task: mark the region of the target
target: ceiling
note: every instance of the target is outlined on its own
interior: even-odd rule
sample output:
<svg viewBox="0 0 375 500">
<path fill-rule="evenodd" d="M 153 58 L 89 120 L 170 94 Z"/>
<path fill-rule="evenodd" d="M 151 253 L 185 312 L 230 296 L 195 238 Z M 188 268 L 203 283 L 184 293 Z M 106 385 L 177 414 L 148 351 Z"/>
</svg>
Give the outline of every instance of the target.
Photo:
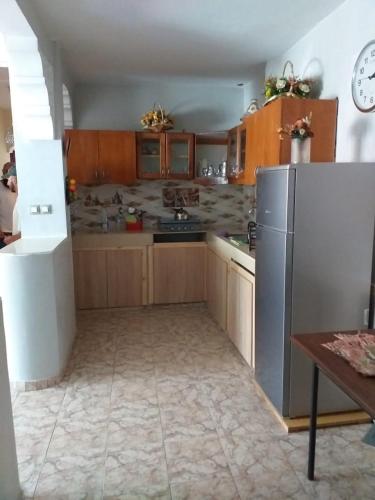
<svg viewBox="0 0 375 500">
<path fill-rule="evenodd" d="M 262 63 L 280 54 L 291 46 L 344 0 L 230 0 L 92 0 L 30 0 L 49 38 L 60 42 L 66 64 L 75 82 L 100 83 L 123 83 L 133 79 L 175 78 L 200 79 L 207 78 L 234 82 L 244 81 L 249 78 L 252 66 Z"/>
<path fill-rule="evenodd" d="M 6 68 L 1 68 L 0 66 L 0 109 L 10 109 L 11 105 L 10 96 L 9 84 L 9 80 L 8 69 Z"/>
</svg>

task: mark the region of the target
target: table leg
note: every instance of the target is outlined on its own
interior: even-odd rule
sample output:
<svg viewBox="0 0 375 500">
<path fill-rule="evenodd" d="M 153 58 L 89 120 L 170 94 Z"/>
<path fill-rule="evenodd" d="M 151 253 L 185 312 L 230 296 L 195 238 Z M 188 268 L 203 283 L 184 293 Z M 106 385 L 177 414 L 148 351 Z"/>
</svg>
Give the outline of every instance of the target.
<svg viewBox="0 0 375 500">
<path fill-rule="evenodd" d="M 319 384 L 319 370 L 318 366 L 314 362 L 313 367 L 313 379 L 312 383 L 311 406 L 310 418 L 309 439 L 308 469 L 308 480 L 314 480 L 315 458 L 316 437 L 317 417 L 318 386 Z"/>
</svg>

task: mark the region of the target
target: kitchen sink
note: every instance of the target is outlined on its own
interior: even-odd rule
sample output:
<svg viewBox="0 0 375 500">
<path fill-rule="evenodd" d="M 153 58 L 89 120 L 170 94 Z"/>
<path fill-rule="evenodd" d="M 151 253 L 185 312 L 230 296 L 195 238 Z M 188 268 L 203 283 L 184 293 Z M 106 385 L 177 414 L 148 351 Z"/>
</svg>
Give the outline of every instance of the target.
<svg viewBox="0 0 375 500">
<path fill-rule="evenodd" d="M 247 233 L 243 233 L 245 234 L 228 234 L 224 236 L 232 243 L 237 246 L 244 245 L 248 245 L 248 237 Z"/>
</svg>

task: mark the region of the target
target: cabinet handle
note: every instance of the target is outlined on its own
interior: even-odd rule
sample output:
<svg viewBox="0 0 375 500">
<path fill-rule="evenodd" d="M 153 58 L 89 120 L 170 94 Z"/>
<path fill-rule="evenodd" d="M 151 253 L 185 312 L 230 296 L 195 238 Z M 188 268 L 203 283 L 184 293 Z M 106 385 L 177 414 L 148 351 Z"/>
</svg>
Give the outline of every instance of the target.
<svg viewBox="0 0 375 500">
<path fill-rule="evenodd" d="M 98 170 L 96 170 L 95 173 L 95 177 L 98 181 L 99 173 L 98 175 Z"/>
<path fill-rule="evenodd" d="M 102 179 L 106 178 L 105 177 L 105 172 L 103 168 L 102 173 Z"/>
<path fill-rule="evenodd" d="M 170 168 L 168 168 L 167 173 L 168 178 L 170 175 Z"/>
</svg>

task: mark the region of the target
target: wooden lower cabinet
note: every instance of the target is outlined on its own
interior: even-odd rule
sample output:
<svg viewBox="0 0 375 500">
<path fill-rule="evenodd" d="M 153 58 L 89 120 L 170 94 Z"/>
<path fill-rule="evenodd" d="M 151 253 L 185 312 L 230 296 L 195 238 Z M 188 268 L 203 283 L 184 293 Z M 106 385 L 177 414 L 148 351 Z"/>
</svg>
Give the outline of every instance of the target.
<svg viewBox="0 0 375 500">
<path fill-rule="evenodd" d="M 255 279 L 254 275 L 235 263 L 231 261 L 229 273 L 228 302 L 228 335 L 250 367 L 254 367 L 254 342 L 255 296 Z"/>
<path fill-rule="evenodd" d="M 78 309 L 88 309 L 114 307 L 139 306 L 147 304 L 147 247 L 131 247 L 119 249 L 91 250 L 77 250 L 73 251 L 74 259 L 74 270 L 76 305 Z"/>
<path fill-rule="evenodd" d="M 108 307 L 120 307 L 146 305 L 147 301 L 147 254 L 145 248 L 134 248 L 130 249 L 109 250 L 106 252 L 107 256 L 108 299 Z"/>
<path fill-rule="evenodd" d="M 103 308 L 107 307 L 107 281 L 106 250 L 77 250 L 73 252 L 74 272 L 76 307 L 79 309 L 84 309 Z"/>
<path fill-rule="evenodd" d="M 157 304 L 161 304 L 191 302 L 202 302 L 206 300 L 206 259 L 207 245 L 204 241 L 194 243 L 166 243 L 154 244 L 153 249 L 152 265 L 153 269 L 152 273 L 151 302 Z"/>
<path fill-rule="evenodd" d="M 207 303 L 210 314 L 223 330 L 227 331 L 227 300 L 228 278 L 228 261 L 208 248 L 207 259 Z"/>
</svg>

